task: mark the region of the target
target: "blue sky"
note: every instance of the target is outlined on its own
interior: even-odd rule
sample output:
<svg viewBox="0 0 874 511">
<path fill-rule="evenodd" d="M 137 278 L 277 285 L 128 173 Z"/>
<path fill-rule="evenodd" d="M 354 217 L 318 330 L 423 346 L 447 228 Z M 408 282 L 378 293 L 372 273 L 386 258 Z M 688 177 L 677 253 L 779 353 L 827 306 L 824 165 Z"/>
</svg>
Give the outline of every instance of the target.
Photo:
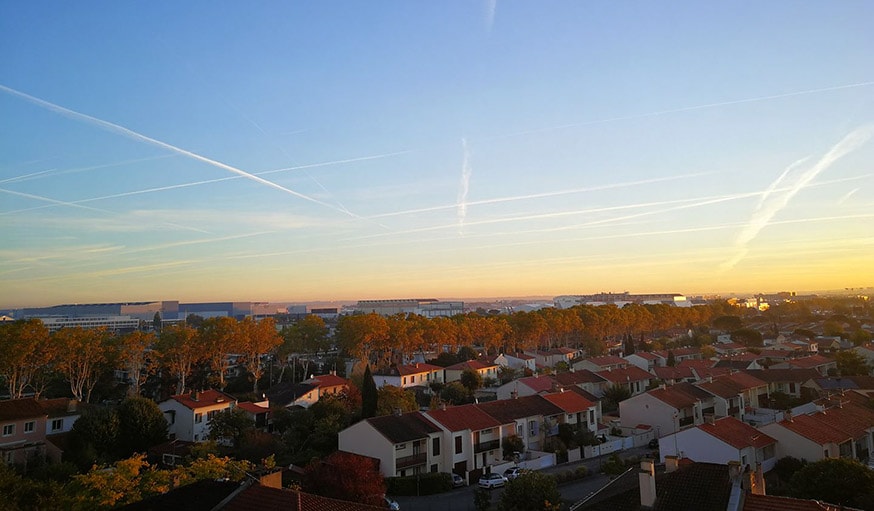
<svg viewBox="0 0 874 511">
<path fill-rule="evenodd" d="M 874 5 L 869 2 L 489 2 L 151 2 L 4 2 L 0 13 L 0 306 L 124 300 L 322 300 L 419 296 L 458 297 L 550 295 L 604 291 L 724 293 L 874 286 L 874 141 Z"/>
</svg>

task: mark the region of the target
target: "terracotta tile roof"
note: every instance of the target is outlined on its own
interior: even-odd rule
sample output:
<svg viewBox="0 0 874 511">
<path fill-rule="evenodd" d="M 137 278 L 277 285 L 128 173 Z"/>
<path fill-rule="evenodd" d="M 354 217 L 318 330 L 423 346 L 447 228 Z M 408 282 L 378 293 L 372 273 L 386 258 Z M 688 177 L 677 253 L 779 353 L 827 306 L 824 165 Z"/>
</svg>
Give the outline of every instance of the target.
<svg viewBox="0 0 874 511">
<path fill-rule="evenodd" d="M 713 379 L 713 381 L 703 381 L 696 383 L 697 386 L 706 390 L 712 394 L 725 399 L 733 398 L 739 395 L 739 391 L 736 386 L 732 385 L 727 382 L 720 379 Z"/>
<path fill-rule="evenodd" d="M 368 505 L 357 502 L 339 500 L 293 490 L 274 488 L 258 485 L 252 485 L 233 497 L 226 505 L 220 508 L 224 511 L 285 511 L 289 510 L 306 511 L 372 511 L 379 510 L 384 511 L 384 507 Z"/>
<path fill-rule="evenodd" d="M 80 414 L 83 405 L 76 400 L 69 398 L 55 398 L 53 399 L 41 399 L 38 402 L 50 418 L 71 416 Z"/>
<path fill-rule="evenodd" d="M 654 375 L 634 365 L 631 365 L 626 367 L 609 370 L 599 371 L 595 373 L 613 383 L 621 383 L 641 381 L 654 378 Z"/>
<path fill-rule="evenodd" d="M 676 365 L 676 367 L 690 367 L 696 369 L 702 369 L 711 368 L 715 365 L 715 361 L 709 360 L 688 359 L 680 361 Z"/>
<path fill-rule="evenodd" d="M 706 423 L 696 426 L 701 430 L 719 439 L 737 449 L 741 449 L 749 447 L 754 447 L 757 449 L 763 448 L 769 445 L 776 444 L 776 440 L 755 428 L 732 417 L 726 417 L 714 421 L 713 423 Z"/>
<path fill-rule="evenodd" d="M 470 361 L 462 362 L 449 366 L 444 369 L 449 370 L 453 370 L 462 371 L 470 369 L 477 371 L 487 368 L 492 367 L 497 367 L 494 363 L 485 364 L 476 360 L 472 360 Z"/>
<path fill-rule="evenodd" d="M 811 415 L 799 415 L 795 416 L 790 420 L 784 420 L 778 423 L 781 426 L 820 445 L 831 443 L 838 444 L 848 441 L 852 439 L 851 435 L 835 428 L 820 420 L 815 416 L 819 413 Z"/>
<path fill-rule="evenodd" d="M 653 371 L 658 378 L 664 380 L 672 380 L 692 378 L 697 378 L 691 367 L 654 367 Z"/>
<path fill-rule="evenodd" d="M 317 388 L 314 384 L 283 382 L 269 388 L 266 393 L 272 406 L 286 406 L 292 403 L 296 400 Z"/>
<path fill-rule="evenodd" d="M 422 415 L 421 412 L 417 411 L 403 414 L 399 416 L 392 415 L 370 418 L 366 420 L 370 424 L 389 441 L 395 444 L 421 439 L 427 438 L 429 434 L 442 431 L 439 427 Z"/>
<path fill-rule="evenodd" d="M 785 382 L 804 383 L 811 379 L 819 378 L 822 375 L 814 369 L 772 369 L 746 370 L 743 372 L 763 381 L 770 383 L 780 383 Z"/>
<path fill-rule="evenodd" d="M 830 363 L 834 363 L 834 360 L 820 355 L 814 355 L 810 356 L 789 360 L 786 363 L 792 366 L 802 368 L 813 368 Z"/>
<path fill-rule="evenodd" d="M 742 390 L 751 389 L 768 385 L 767 383 L 749 374 L 742 372 L 733 372 L 726 376 L 720 377 L 722 379 L 726 379 L 736 385 Z"/>
<path fill-rule="evenodd" d="M 606 379 L 591 371 L 586 369 L 562 373 L 554 375 L 555 380 L 564 385 L 577 385 L 587 383 L 595 383 L 597 384 L 604 383 Z"/>
<path fill-rule="evenodd" d="M 498 427 L 504 424 L 498 421 L 490 415 L 476 407 L 479 405 L 470 404 L 460 406 L 450 407 L 424 412 L 426 415 L 452 432 L 467 430 L 476 431 Z"/>
<path fill-rule="evenodd" d="M 421 374 L 436 371 L 443 371 L 443 367 L 425 363 L 398 365 L 387 370 L 379 371 L 372 373 L 375 375 L 386 376 L 405 376 L 417 374 Z"/>
<path fill-rule="evenodd" d="M 234 492 L 240 489 L 240 483 L 225 481 L 204 480 L 185 485 L 163 494 L 154 496 L 135 503 L 117 508 L 126 511 L 210 511 Z"/>
<path fill-rule="evenodd" d="M 534 416 L 542 416 L 546 417 L 565 413 L 562 409 L 540 395 L 535 395 L 511 399 L 493 401 L 476 405 L 478 409 L 492 417 L 493 419 L 501 424 L 509 424 L 514 422 L 515 420 Z"/>
<path fill-rule="evenodd" d="M 836 429 L 844 432 L 856 439 L 867 436 L 867 430 L 874 428 L 874 411 L 866 406 L 860 406 L 849 401 L 843 402 L 840 398 L 836 398 L 841 402 L 840 406 L 833 406 L 828 408 L 821 413 L 817 413 L 815 417 L 824 423 Z"/>
<path fill-rule="evenodd" d="M 505 357 L 512 357 L 521 360 L 532 360 L 536 358 L 536 357 L 523 353 L 516 353 L 514 354 L 505 354 Z"/>
<path fill-rule="evenodd" d="M 519 379 L 516 381 L 530 388 L 536 392 L 553 391 L 553 385 L 557 382 L 552 377 L 546 376 L 533 376 Z"/>
<path fill-rule="evenodd" d="M 633 353 L 633 355 L 636 355 L 646 360 L 654 361 L 659 360 L 663 360 L 663 357 L 654 353 L 641 351 Z M 632 355 L 629 355 L 625 357 L 627 360 L 627 357 Z"/>
<path fill-rule="evenodd" d="M 849 507 L 830 504 L 825 503 L 814 500 L 807 500 L 778 496 L 751 494 L 746 494 L 742 511 L 860 511 Z"/>
<path fill-rule="evenodd" d="M 652 389 L 646 393 L 679 410 L 685 408 L 693 406 L 696 402 L 710 397 L 708 393 L 689 383 L 685 382 L 663 388 Z"/>
<path fill-rule="evenodd" d="M 584 359 L 600 367 L 604 367 L 616 365 L 627 365 L 630 363 L 628 361 L 622 358 L 616 356 L 611 355 L 601 356 L 591 357 Z"/>
<path fill-rule="evenodd" d="M 251 402 L 239 402 L 236 406 L 241 409 L 247 412 L 254 414 L 258 414 L 265 413 L 269 412 L 269 408 L 261 406 Z"/>
<path fill-rule="evenodd" d="M 575 385 L 570 386 L 566 387 L 566 391 L 573 392 L 583 397 L 594 404 L 600 401 L 602 399 Z"/>
<path fill-rule="evenodd" d="M 568 391 L 549 394 L 543 394 L 542 397 L 560 408 L 567 413 L 575 413 L 587 411 L 590 407 L 596 406 L 591 401 L 574 392 Z"/>
<path fill-rule="evenodd" d="M 202 392 L 190 392 L 186 394 L 175 395 L 170 398 L 193 410 L 199 408 L 210 407 L 221 403 L 236 402 L 236 399 L 230 395 L 214 389 L 210 389 Z M 196 400 L 194 397 L 196 394 Z"/>
<path fill-rule="evenodd" d="M 0 420 L 15 420 L 31 418 L 44 417 L 47 413 L 35 398 L 23 398 L 21 399 L 16 399 L 0 401 Z"/>
<path fill-rule="evenodd" d="M 308 383 L 315 383 L 319 387 L 324 387 L 347 386 L 350 384 L 350 380 L 331 374 L 326 374 L 324 375 L 318 375 L 305 381 Z"/>
</svg>

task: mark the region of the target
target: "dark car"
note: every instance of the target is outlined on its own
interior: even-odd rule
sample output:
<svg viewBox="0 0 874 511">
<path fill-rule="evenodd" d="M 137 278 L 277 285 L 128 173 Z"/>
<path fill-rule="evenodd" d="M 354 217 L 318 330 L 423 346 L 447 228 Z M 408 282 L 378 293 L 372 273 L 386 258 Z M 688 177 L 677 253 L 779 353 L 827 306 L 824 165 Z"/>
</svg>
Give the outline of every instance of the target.
<svg viewBox="0 0 874 511">
<path fill-rule="evenodd" d="M 655 439 L 650 440 L 648 444 L 648 447 L 651 449 L 658 449 L 659 447 L 659 440 L 654 438 Z"/>
</svg>

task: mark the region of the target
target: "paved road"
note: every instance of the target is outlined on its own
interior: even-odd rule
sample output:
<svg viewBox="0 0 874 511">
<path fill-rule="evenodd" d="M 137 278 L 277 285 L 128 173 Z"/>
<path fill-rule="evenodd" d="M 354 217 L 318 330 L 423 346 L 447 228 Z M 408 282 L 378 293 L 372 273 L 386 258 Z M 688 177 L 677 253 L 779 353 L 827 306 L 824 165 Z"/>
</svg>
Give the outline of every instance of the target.
<svg viewBox="0 0 874 511">
<path fill-rule="evenodd" d="M 418 497 L 412 497 L 398 496 L 393 498 L 399 503 L 401 511 L 475 511 L 473 493 L 476 486 L 475 482 L 471 487 L 458 488 L 442 494 Z M 572 503 L 582 499 L 605 485 L 611 478 L 600 473 L 599 469 L 602 459 L 594 458 L 577 462 L 564 464 L 543 469 L 543 473 L 554 473 L 573 470 L 580 466 L 586 466 L 592 475 L 584 479 L 563 484 L 558 487 L 564 501 Z M 623 451 L 619 453 L 620 457 L 627 458 L 649 454 L 652 450 L 642 447 Z M 490 490 L 493 503 L 497 503 L 503 490 L 499 489 Z"/>
</svg>

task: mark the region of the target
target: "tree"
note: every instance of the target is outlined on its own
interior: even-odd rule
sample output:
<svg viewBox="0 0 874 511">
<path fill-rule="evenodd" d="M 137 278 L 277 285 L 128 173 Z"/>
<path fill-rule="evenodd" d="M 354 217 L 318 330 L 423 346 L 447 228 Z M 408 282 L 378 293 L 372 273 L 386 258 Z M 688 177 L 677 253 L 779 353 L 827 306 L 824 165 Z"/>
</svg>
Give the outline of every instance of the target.
<svg viewBox="0 0 874 511">
<path fill-rule="evenodd" d="M 498 511 L 559 511 L 562 503 L 560 494 L 554 477 L 535 471 L 521 475 L 508 484 L 501 496 L 497 507 Z"/>
<path fill-rule="evenodd" d="M 743 327 L 743 323 L 740 317 L 733 315 L 724 315 L 715 318 L 712 323 L 715 328 L 728 332 L 738 330 Z"/>
<path fill-rule="evenodd" d="M 798 498 L 819 500 L 833 504 L 871 509 L 869 506 L 874 500 L 874 472 L 856 460 L 841 458 L 831 458 L 808 464 L 796 472 L 792 477 L 790 485 L 791 496 Z"/>
<path fill-rule="evenodd" d="M 186 380 L 191 373 L 193 365 L 201 360 L 203 356 L 203 351 L 198 341 L 197 331 L 191 327 L 183 324 L 175 324 L 162 329 L 156 346 L 161 358 L 161 363 L 168 369 L 170 373 L 177 381 L 176 394 L 183 394 L 186 389 Z"/>
<path fill-rule="evenodd" d="M 57 369 L 69 382 L 71 391 L 75 399 L 85 402 L 89 402 L 94 387 L 105 366 L 114 356 L 110 334 L 104 329 L 84 329 L 79 327 L 61 329 L 53 335 L 52 339 L 58 349 Z"/>
<path fill-rule="evenodd" d="M 145 453 L 148 448 L 161 443 L 167 439 L 168 426 L 163 414 L 155 402 L 150 399 L 139 397 L 129 397 L 122 402 L 117 410 L 118 420 L 118 438 L 119 448 L 123 455 L 128 456 L 136 452 Z"/>
<path fill-rule="evenodd" d="M 56 357 L 56 351 L 53 344 L 50 340 L 49 331 L 39 319 L 29 319 L 0 324 L 0 376 L 6 383 L 9 395 L 12 399 L 21 398 L 27 386 L 36 384 L 37 374 L 50 368 Z"/>
<path fill-rule="evenodd" d="M 461 384 L 465 386 L 471 393 L 482 387 L 483 383 L 483 379 L 481 375 L 476 371 L 472 369 L 465 369 L 460 376 L 460 380 Z"/>
<path fill-rule="evenodd" d="M 285 359 L 288 355 L 317 353 L 325 347 L 329 331 L 323 319 L 315 315 L 308 315 L 282 331 L 283 343 L 279 350 L 280 359 Z M 309 357 L 303 357 L 303 374 L 308 374 Z M 284 372 L 286 363 L 284 364 L 280 378 Z"/>
<path fill-rule="evenodd" d="M 202 358 L 208 362 L 211 370 L 218 376 L 220 389 L 225 389 L 225 375 L 231 365 L 231 359 L 227 356 L 232 353 L 239 353 L 243 351 L 244 342 L 240 330 L 238 321 L 231 317 L 215 317 L 204 320 L 199 328 L 200 344 L 204 350 Z"/>
<path fill-rule="evenodd" d="M 470 401 L 470 392 L 465 386 L 458 381 L 454 381 L 445 385 L 442 390 L 440 395 L 443 400 L 452 404 L 457 405 L 463 404 Z"/>
<path fill-rule="evenodd" d="M 615 384 L 605 389 L 604 395 L 605 405 L 611 410 L 616 408 L 620 402 L 631 397 L 631 393 L 628 387 L 623 385 Z"/>
<path fill-rule="evenodd" d="M 666 365 L 669 367 L 674 367 L 676 364 L 676 359 L 674 354 L 672 350 L 668 350 Z"/>
<path fill-rule="evenodd" d="M 859 346 L 867 343 L 872 340 L 872 334 L 865 330 L 858 328 L 853 333 L 850 337 L 850 341 L 856 346 Z"/>
<path fill-rule="evenodd" d="M 337 499 L 358 502 L 364 504 L 383 507 L 383 496 L 386 490 L 384 479 L 373 460 L 369 458 L 342 451 L 337 451 L 321 461 L 315 461 L 306 467 L 303 487 L 304 491 Z"/>
<path fill-rule="evenodd" d="M 362 399 L 362 418 L 368 418 L 376 415 L 378 406 L 378 392 L 370 370 L 370 366 L 367 365 L 364 372 L 362 383 L 361 395 Z"/>
<path fill-rule="evenodd" d="M 742 328 L 731 332 L 732 341 L 733 340 L 748 347 L 762 347 L 764 344 L 762 334 L 757 330 L 750 328 Z"/>
<path fill-rule="evenodd" d="M 869 375 L 871 368 L 864 357 L 858 353 L 852 350 L 846 350 L 835 353 L 834 356 L 838 372 L 842 376 L 864 376 Z"/>
<path fill-rule="evenodd" d="M 248 371 L 254 378 L 253 390 L 257 395 L 258 389 L 258 383 L 263 374 L 262 357 L 281 345 L 282 339 L 276 329 L 273 318 L 266 318 L 258 320 L 248 317 L 239 323 L 243 339 L 243 349 L 246 356 L 246 367 Z"/>
<path fill-rule="evenodd" d="M 415 393 L 396 386 L 389 385 L 385 385 L 378 390 L 378 403 L 376 415 L 379 416 L 389 415 L 397 412 L 403 413 L 415 411 L 419 409 L 416 399 Z"/>
<path fill-rule="evenodd" d="M 210 427 L 209 438 L 220 443 L 227 444 L 234 448 L 240 447 L 245 436 L 255 428 L 255 423 L 244 410 L 238 408 L 224 410 L 214 415 L 209 424 Z"/>
<path fill-rule="evenodd" d="M 374 313 L 369 314 L 345 316 L 340 318 L 337 325 L 336 336 L 341 348 L 349 355 L 365 363 L 373 362 L 371 355 L 375 353 L 381 354 L 388 348 L 389 330 L 388 324 L 384 317 Z"/>
<path fill-rule="evenodd" d="M 513 459 L 515 453 L 520 453 L 524 451 L 525 444 L 522 438 L 514 434 L 512 434 L 502 439 L 502 453 L 504 459 Z"/>
<path fill-rule="evenodd" d="M 157 333 L 160 333 L 162 329 L 162 319 L 160 311 L 155 312 L 155 313 L 153 317 L 153 321 L 152 325 L 153 327 L 153 331 Z"/>
<path fill-rule="evenodd" d="M 123 368 L 127 371 L 130 384 L 129 392 L 130 396 L 138 396 L 142 386 L 154 368 L 156 362 L 150 353 L 150 349 L 157 340 L 156 334 L 149 332 L 135 331 L 119 338 L 118 344 L 119 362 Z"/>
<path fill-rule="evenodd" d="M 69 458 L 83 470 L 93 465 L 111 462 L 117 458 L 120 426 L 117 412 L 111 408 L 101 407 L 94 407 L 86 410 L 80 418 L 76 420 L 70 433 L 68 445 Z"/>
</svg>

